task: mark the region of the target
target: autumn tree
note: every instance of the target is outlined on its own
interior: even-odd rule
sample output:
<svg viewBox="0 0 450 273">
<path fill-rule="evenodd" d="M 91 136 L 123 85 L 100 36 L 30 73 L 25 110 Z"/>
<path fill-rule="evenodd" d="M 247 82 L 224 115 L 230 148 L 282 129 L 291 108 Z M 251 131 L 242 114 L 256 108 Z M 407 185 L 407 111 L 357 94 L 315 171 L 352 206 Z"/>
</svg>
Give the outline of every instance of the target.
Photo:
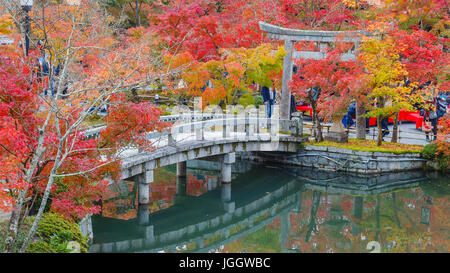
<svg viewBox="0 0 450 273">
<path fill-rule="evenodd" d="M 32 239 L 42 215 L 51 200 L 51 211 L 57 211 L 73 219 L 79 219 L 90 213 L 97 213 L 99 208 L 91 202 L 99 199 L 108 181 L 119 179 L 121 153 L 133 146 L 142 146 L 151 149 L 152 143 L 144 138 L 147 132 L 161 129 L 166 125 L 159 122 L 161 111 L 148 103 L 135 104 L 128 101 L 122 93 L 129 89 L 147 85 L 170 72 L 160 73 L 159 66 L 162 62 L 158 48 L 153 47 L 152 40 L 139 40 L 129 35 L 113 37 L 107 17 L 94 1 L 83 1 L 74 7 L 41 1 L 33 7 L 38 11 L 32 15 L 33 32 L 31 36 L 34 42 L 41 40 L 42 47 L 32 51 L 27 58 L 19 51 L 17 44 L 7 47 L 1 47 L 0 64 L 0 117 L 4 122 L 0 131 L 0 157 L 3 162 L 9 162 L 0 166 L 1 196 L 2 209 L 12 210 L 8 228 L 5 251 L 10 252 L 15 248 L 18 231 L 31 209 L 35 208 L 36 216 L 29 233 L 19 251 L 24 252 Z M 109 114 L 105 120 L 106 126 L 98 139 L 85 140 L 86 118 L 106 104 Z M 47 82 L 43 81 L 43 71 L 36 67 L 36 58 L 46 56 L 50 65 Z M 12 19 L 20 17 L 21 9 L 14 3 L 4 0 Z M 45 95 L 44 91 L 54 87 L 54 95 Z M 20 31 L 10 35 L 19 39 Z M 10 24 L 8 29 L 16 29 Z M 121 39 L 120 47 L 116 39 Z"/>
<path fill-rule="evenodd" d="M 361 73 L 361 68 L 355 60 L 342 60 L 341 55 L 348 49 L 348 45 L 337 43 L 337 47 L 328 51 L 324 59 L 314 60 L 316 59 L 300 59 L 296 61 L 299 73 L 295 75 L 290 83 L 290 87 L 292 91 L 297 97 L 305 99 L 312 106 L 313 126 L 313 135 L 317 143 L 323 140 L 321 120 L 328 120 L 333 119 L 334 122 L 341 125 L 340 120 L 348 106 L 356 88 L 358 88 L 359 76 Z"/>
<path fill-rule="evenodd" d="M 408 74 L 404 66 L 400 61 L 399 51 L 395 44 L 394 39 L 388 35 L 381 39 L 376 38 L 364 38 L 358 58 L 364 65 L 366 72 L 365 79 L 368 92 L 369 103 L 370 103 L 368 115 L 377 118 L 378 135 L 377 144 L 379 147 L 382 143 L 383 136 L 382 131 L 382 119 L 387 118 L 398 112 L 402 109 L 408 110 L 412 107 L 408 98 L 413 86 L 405 86 L 404 79 Z"/>
<path fill-rule="evenodd" d="M 167 56 L 167 64 L 172 66 L 180 71 L 180 77 L 185 84 L 185 87 L 177 90 L 189 96 L 201 96 L 205 106 L 208 104 L 237 104 L 242 97 L 255 95 L 255 84 L 272 86 L 272 79 L 279 82 L 283 59 L 285 52 L 281 46 L 276 49 L 269 44 L 263 44 L 257 47 L 249 49 L 241 48 L 236 48 L 220 49 L 221 57 L 216 60 L 211 60 L 204 62 L 195 60 L 193 56 L 188 53 L 182 53 L 175 56 Z"/>
<path fill-rule="evenodd" d="M 371 11 L 378 21 L 397 22 L 400 29 L 405 30 L 421 30 L 429 32 L 437 37 L 450 38 L 449 25 L 450 27 L 449 14 L 449 3 L 445 0 L 414 0 L 394 1 L 390 0 L 385 2 L 380 8 L 371 10 Z"/>
</svg>

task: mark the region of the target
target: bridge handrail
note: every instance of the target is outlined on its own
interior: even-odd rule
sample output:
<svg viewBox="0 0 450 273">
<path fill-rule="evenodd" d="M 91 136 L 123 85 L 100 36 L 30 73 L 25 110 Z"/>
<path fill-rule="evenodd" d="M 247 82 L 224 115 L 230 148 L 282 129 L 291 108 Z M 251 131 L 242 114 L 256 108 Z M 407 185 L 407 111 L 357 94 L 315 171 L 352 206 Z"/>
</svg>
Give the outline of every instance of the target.
<svg viewBox="0 0 450 273">
<path fill-rule="evenodd" d="M 170 129 L 162 132 L 152 132 L 147 134 L 146 138 L 155 138 L 165 136 L 169 136 L 169 141 L 174 132 L 190 132 L 195 131 L 198 136 L 197 140 L 203 140 L 203 137 L 200 137 L 206 129 L 210 129 L 214 126 L 219 126 L 227 128 L 240 126 L 244 126 L 245 130 L 223 130 L 222 128 L 224 138 L 230 132 L 244 133 L 249 134 L 251 125 L 255 126 L 253 130 L 254 133 L 260 133 L 260 124 L 266 124 L 269 133 L 273 133 L 272 130 L 274 124 L 286 122 L 290 125 L 286 128 L 294 128 L 294 136 L 301 136 L 303 131 L 303 121 L 301 118 L 289 120 L 274 118 L 261 117 L 257 112 L 253 112 L 250 114 L 246 112 L 242 114 L 221 114 L 199 113 L 161 116 L 160 121 L 166 122 L 189 121 L 189 122 L 170 127 Z M 101 130 L 107 127 L 105 126 L 100 126 L 92 129 L 84 130 L 85 138 L 95 138 L 99 136 Z M 191 122 L 193 120 L 202 120 L 197 122 Z M 231 120 L 234 124 L 230 125 Z"/>
<path fill-rule="evenodd" d="M 222 118 L 182 124 L 177 125 L 172 127 L 168 130 L 161 132 L 154 132 L 147 135 L 149 139 L 167 136 L 168 138 L 168 145 L 174 145 L 175 143 L 174 135 L 181 133 L 186 133 L 196 136 L 196 140 L 204 140 L 204 132 L 211 132 L 212 127 L 221 127 L 223 139 L 228 138 L 231 133 L 244 133 L 247 138 L 252 134 L 261 134 L 261 125 L 265 125 L 268 133 L 272 136 L 278 134 L 280 126 L 276 126 L 283 122 L 289 123 L 287 128 L 293 129 L 293 135 L 300 136 L 302 131 L 302 126 L 301 121 L 294 120 L 276 119 L 256 117 L 248 115 L 242 118 L 237 116 L 230 118 L 226 115 L 222 115 Z M 287 132 L 280 132 L 286 134 Z"/>
<path fill-rule="evenodd" d="M 215 117 L 217 115 L 213 114 L 203 113 L 204 114 L 195 113 L 193 114 L 187 114 L 169 115 L 161 116 L 159 120 L 163 122 L 169 122 L 183 120 L 188 119 L 188 117 L 195 120 L 200 118 L 205 119 L 210 119 Z M 93 138 L 97 138 L 99 135 L 101 130 L 105 129 L 107 125 L 103 125 L 93 128 L 86 129 L 84 132 L 85 136 L 86 139 Z"/>
</svg>

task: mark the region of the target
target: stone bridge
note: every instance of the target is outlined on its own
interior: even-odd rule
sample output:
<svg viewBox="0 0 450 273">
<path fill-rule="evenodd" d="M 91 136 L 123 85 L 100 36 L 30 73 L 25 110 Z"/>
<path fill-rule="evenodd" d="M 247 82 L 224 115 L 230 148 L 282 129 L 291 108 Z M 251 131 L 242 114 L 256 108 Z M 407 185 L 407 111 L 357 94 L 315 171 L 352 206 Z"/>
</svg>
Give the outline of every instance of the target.
<svg viewBox="0 0 450 273">
<path fill-rule="evenodd" d="M 296 118 L 289 120 L 262 118 L 255 112 L 247 112 L 240 115 L 218 114 L 180 115 L 172 119 L 176 123 L 167 131 L 148 134 L 147 138 L 152 141 L 154 147 L 152 151 L 129 150 L 122 156 L 122 179 L 132 180 L 138 183 L 138 196 L 139 204 L 149 204 L 149 184 L 153 182 L 153 169 L 177 163 L 177 177 L 186 177 L 186 162 L 189 160 L 205 158 L 213 159 L 222 163 L 220 183 L 231 183 L 231 167 L 235 160 L 235 152 L 254 152 L 258 151 L 271 152 L 296 153 L 305 139 L 302 135 L 302 118 Z M 281 132 L 280 128 L 281 123 L 287 124 L 288 132 Z"/>
</svg>

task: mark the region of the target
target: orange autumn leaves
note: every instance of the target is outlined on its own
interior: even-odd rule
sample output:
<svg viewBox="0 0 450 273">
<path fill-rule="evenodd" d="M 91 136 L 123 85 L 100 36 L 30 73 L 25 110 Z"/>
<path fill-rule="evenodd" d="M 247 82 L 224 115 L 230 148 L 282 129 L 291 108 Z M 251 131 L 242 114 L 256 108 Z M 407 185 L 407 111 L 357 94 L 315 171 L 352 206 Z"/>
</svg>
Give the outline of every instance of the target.
<svg viewBox="0 0 450 273">
<path fill-rule="evenodd" d="M 176 70 L 178 75 L 179 81 L 183 84 L 173 84 L 171 91 L 177 93 L 181 93 L 187 96 L 201 96 L 203 101 L 203 105 L 212 104 L 217 104 L 221 102 L 230 103 L 236 103 L 238 98 L 245 94 L 251 94 L 255 92 L 253 85 L 256 83 L 261 85 L 265 84 L 272 85 L 271 80 L 276 80 L 282 70 L 283 58 L 285 54 L 285 50 L 281 47 L 275 48 L 268 44 L 263 44 L 255 48 L 249 49 L 242 48 L 220 49 L 221 55 L 219 59 L 204 62 L 198 61 L 189 53 L 185 52 L 175 55 L 166 55 L 165 60 L 167 67 Z"/>
</svg>

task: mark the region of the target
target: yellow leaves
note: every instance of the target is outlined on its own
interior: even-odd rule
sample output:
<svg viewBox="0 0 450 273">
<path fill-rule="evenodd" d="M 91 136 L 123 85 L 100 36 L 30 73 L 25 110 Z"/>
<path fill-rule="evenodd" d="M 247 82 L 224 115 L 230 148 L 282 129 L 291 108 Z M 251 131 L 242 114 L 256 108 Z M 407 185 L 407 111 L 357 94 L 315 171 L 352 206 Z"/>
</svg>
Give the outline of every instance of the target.
<svg viewBox="0 0 450 273">
<path fill-rule="evenodd" d="M 450 35 L 450 20 L 442 19 L 435 24 L 430 32 L 432 34 L 438 36 L 445 37 L 449 37 Z"/>
<path fill-rule="evenodd" d="M 398 20 L 402 23 L 407 21 L 408 20 L 408 16 L 402 13 L 397 16 Z"/>
<path fill-rule="evenodd" d="M 356 9 L 360 7 L 361 5 L 360 1 L 356 0 L 342 0 L 342 2 L 345 6 L 349 8 Z"/>
<path fill-rule="evenodd" d="M 136 28 L 131 28 L 127 30 L 127 34 L 136 39 L 139 39 L 143 37 L 144 35 L 144 29 L 141 27 L 134 27 Z"/>
<path fill-rule="evenodd" d="M 419 97 L 411 96 L 411 91 L 415 84 L 405 87 L 403 80 L 408 74 L 403 64 L 400 62 L 399 49 L 393 39 L 388 36 L 381 40 L 374 38 L 364 38 L 361 47 L 361 53 L 358 58 L 364 65 L 366 69 L 366 74 L 365 74 L 367 86 L 370 91 L 368 97 L 376 100 L 377 104 L 373 106 L 369 114 L 378 117 L 386 117 L 398 112 L 402 109 L 408 110 L 412 110 L 412 105 L 420 99 Z"/>
<path fill-rule="evenodd" d="M 407 75 L 407 72 L 403 65 L 399 59 L 398 48 L 396 48 L 395 43 L 390 37 L 386 37 L 383 41 L 376 38 L 366 38 L 364 38 L 361 47 L 361 53 L 358 57 L 360 61 L 364 64 L 368 72 L 367 76 L 369 80 L 371 87 L 374 88 L 397 85 L 399 81 L 403 79 L 403 77 Z"/>
<path fill-rule="evenodd" d="M 0 35 L 12 34 L 12 27 L 13 21 L 10 15 L 8 14 L 4 14 L 4 15 L 0 17 Z"/>
</svg>

